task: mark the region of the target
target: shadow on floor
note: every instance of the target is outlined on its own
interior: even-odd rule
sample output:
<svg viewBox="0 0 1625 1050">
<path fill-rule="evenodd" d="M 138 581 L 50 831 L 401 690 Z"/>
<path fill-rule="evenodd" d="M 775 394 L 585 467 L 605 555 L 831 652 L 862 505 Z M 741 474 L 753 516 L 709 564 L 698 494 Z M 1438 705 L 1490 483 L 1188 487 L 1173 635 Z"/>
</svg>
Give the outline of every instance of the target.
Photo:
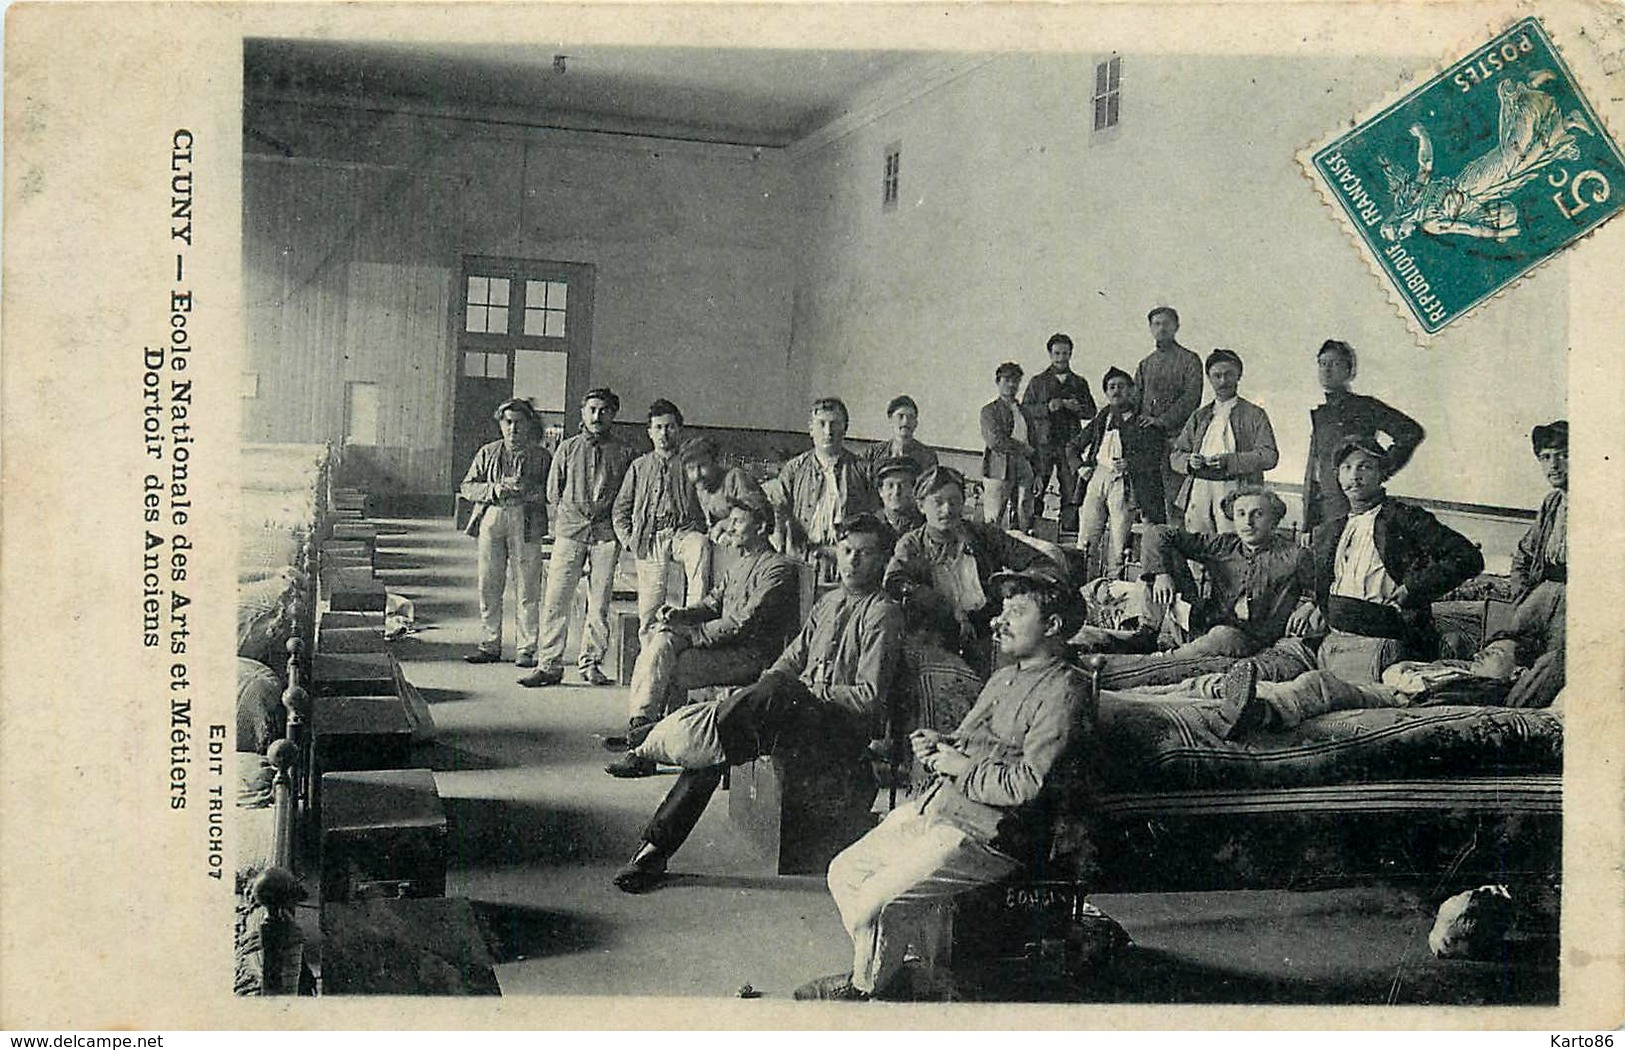
<svg viewBox="0 0 1625 1050">
<path fill-rule="evenodd" d="M 629 836 L 610 834 L 602 815 L 588 810 L 561 807 L 557 804 L 508 799 L 468 798 L 445 798 L 449 851 L 455 865 L 466 871 L 523 864 L 544 866 L 619 862 L 624 859 Z"/>
<path fill-rule="evenodd" d="M 491 770 L 504 768 L 508 765 L 493 757 L 437 741 L 413 745 L 412 760 L 416 766 L 438 772 L 455 772 Z"/>
<path fill-rule="evenodd" d="M 498 964 L 584 952 L 606 941 L 611 925 L 602 919 L 584 914 L 478 901 L 472 901 L 475 917 L 486 943 Z"/>
</svg>

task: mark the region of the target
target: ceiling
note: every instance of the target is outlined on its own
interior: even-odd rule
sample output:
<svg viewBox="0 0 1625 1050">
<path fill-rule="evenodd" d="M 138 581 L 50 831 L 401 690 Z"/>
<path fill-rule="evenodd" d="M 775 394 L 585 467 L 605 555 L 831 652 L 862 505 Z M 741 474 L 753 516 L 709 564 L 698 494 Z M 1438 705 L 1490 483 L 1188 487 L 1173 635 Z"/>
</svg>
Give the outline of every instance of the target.
<svg viewBox="0 0 1625 1050">
<path fill-rule="evenodd" d="M 250 100 L 285 98 L 361 107 L 416 107 L 547 126 L 772 147 L 785 146 L 841 114 L 863 90 L 925 58 L 922 52 L 477 45 L 430 45 L 273 39 L 245 40 L 245 96 Z M 555 67 L 558 54 L 564 54 L 562 73 Z"/>
</svg>

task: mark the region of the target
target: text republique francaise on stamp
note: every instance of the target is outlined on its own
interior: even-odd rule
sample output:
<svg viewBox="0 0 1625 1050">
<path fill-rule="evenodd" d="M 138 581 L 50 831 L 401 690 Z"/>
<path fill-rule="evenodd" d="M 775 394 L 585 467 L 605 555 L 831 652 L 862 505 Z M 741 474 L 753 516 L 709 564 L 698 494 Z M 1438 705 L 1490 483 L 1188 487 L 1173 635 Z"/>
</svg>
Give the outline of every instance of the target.
<svg viewBox="0 0 1625 1050">
<path fill-rule="evenodd" d="M 1537 17 L 1525 18 L 1379 112 L 1299 158 L 1344 215 L 1370 261 L 1384 275 L 1422 333 L 1433 334 L 1475 309 L 1555 254 L 1566 249 L 1625 207 L 1625 158 L 1585 96 Z"/>
</svg>

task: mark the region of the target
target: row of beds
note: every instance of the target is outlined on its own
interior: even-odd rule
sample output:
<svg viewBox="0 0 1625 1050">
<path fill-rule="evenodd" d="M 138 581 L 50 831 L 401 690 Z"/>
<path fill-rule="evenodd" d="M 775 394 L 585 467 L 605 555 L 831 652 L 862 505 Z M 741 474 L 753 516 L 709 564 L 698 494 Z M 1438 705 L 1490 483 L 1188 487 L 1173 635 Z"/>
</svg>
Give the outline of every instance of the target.
<svg viewBox="0 0 1625 1050">
<path fill-rule="evenodd" d="M 365 494 L 336 485 L 337 457 L 327 445 L 247 445 L 243 450 L 239 549 L 238 632 L 235 991 L 241 995 L 360 994 L 411 991 L 498 994 L 493 964 L 468 900 L 446 897 L 447 823 L 431 770 L 413 767 L 414 746 L 433 739 L 435 727 L 428 706 L 390 649 L 385 626 L 400 604 L 376 574 L 382 526 L 367 519 Z"/>
<path fill-rule="evenodd" d="M 1090 713 L 1098 763 L 1088 802 L 1061 820 L 1057 857 L 1047 868 L 959 901 L 932 965 L 952 971 L 955 960 L 1018 959 L 1068 968 L 1090 894 L 1233 889 L 1315 889 L 1376 881 L 1415 884 L 1439 899 L 1482 882 L 1556 888 L 1561 876 L 1561 720 L 1554 711 L 1448 706 L 1334 712 L 1289 730 L 1230 742 L 1215 730 L 1215 700 L 1128 697 L 1099 689 L 1104 662 L 1080 657 L 1096 689 Z M 364 497 L 332 485 L 333 457 L 326 445 L 246 448 L 240 567 L 238 747 L 241 776 L 237 991 L 246 994 L 313 992 L 309 947 L 296 917 L 312 874 L 319 872 L 322 994 L 380 992 L 497 993 L 496 979 L 467 901 L 444 897 L 446 824 L 429 770 L 411 768 L 411 745 L 432 737 L 433 719 L 384 641 L 385 589 L 374 575 L 379 527 L 364 520 Z M 819 874 L 833 854 L 873 822 L 868 800 L 815 768 L 788 753 L 730 769 L 729 816 L 779 874 Z M 1457 650 L 1468 653 L 1507 616 L 1503 581 L 1484 576 L 1435 605 L 1436 616 Z M 895 806 L 910 777 L 899 768 L 922 688 L 905 674 L 891 705 L 890 747 L 876 746 L 883 790 L 872 808 Z M 619 609 L 614 645 L 624 684 L 636 651 L 635 612 Z"/>
</svg>

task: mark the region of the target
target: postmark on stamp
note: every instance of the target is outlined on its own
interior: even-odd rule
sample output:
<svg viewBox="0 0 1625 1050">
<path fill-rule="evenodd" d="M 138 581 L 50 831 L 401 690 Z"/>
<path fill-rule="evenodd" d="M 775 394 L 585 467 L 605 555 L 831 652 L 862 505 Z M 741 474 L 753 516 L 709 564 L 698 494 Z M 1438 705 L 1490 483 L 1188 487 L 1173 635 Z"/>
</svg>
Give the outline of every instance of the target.
<svg viewBox="0 0 1625 1050">
<path fill-rule="evenodd" d="M 1437 333 L 1584 236 L 1625 207 L 1625 157 L 1584 95 L 1537 17 L 1527 17 L 1350 130 L 1299 155 L 1324 197 L 1343 213 L 1363 249 L 1424 333 Z"/>
</svg>

